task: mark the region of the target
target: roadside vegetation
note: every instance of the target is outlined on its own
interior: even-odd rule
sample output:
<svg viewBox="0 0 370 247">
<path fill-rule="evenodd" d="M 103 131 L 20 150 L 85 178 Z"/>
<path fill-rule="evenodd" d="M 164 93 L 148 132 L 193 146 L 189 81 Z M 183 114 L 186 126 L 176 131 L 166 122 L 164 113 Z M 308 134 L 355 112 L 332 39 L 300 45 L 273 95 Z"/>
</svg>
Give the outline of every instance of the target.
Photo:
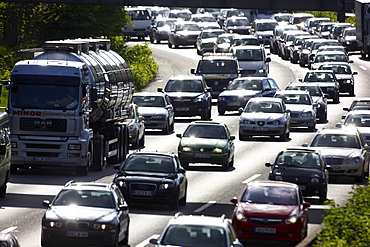
<svg viewBox="0 0 370 247">
<path fill-rule="evenodd" d="M 158 67 L 152 57 L 152 51 L 148 48 L 148 44 L 131 46 L 128 46 L 121 34 L 121 29 L 125 24 L 129 22 L 129 18 L 123 11 L 123 6 L 78 5 L 66 4 L 40 4 L 8 3 L 2 2 L 0 5 L 0 80 L 9 80 L 12 68 L 16 62 L 26 58 L 20 58 L 16 56 L 18 50 L 23 49 L 41 47 L 46 40 L 53 40 L 83 38 L 106 38 L 112 40 L 112 49 L 121 55 L 133 69 L 133 74 L 135 81 L 135 89 L 137 90 L 143 87 L 155 77 Z M 3 107 L 7 106 L 7 89 L 3 88 L 0 98 L 0 106 Z"/>
</svg>

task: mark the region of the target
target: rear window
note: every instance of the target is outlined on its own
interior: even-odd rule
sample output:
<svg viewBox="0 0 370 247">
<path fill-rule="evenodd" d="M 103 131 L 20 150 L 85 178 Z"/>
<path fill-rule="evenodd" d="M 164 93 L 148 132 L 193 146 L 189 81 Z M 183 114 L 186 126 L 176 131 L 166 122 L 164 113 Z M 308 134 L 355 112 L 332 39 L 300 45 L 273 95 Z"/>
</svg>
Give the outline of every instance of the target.
<svg viewBox="0 0 370 247">
<path fill-rule="evenodd" d="M 236 61 L 234 60 L 203 60 L 199 62 L 198 66 L 197 73 L 202 74 L 237 74 L 238 72 L 238 66 Z"/>
</svg>

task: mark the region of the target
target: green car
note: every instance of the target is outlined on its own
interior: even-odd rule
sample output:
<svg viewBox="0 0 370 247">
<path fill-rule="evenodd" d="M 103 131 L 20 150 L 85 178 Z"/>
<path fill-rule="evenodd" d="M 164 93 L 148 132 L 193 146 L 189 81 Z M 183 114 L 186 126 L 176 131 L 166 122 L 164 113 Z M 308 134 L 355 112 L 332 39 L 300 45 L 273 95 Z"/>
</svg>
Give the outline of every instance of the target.
<svg viewBox="0 0 370 247">
<path fill-rule="evenodd" d="M 184 169 L 189 168 L 189 163 L 209 163 L 222 165 L 222 170 L 228 170 L 229 167 L 233 167 L 234 163 L 234 142 L 235 136 L 230 135 L 230 132 L 227 126 L 223 123 L 207 121 L 195 121 L 189 124 L 183 135 L 179 134 L 175 135 L 181 139 L 178 148 L 178 156 Z"/>
</svg>

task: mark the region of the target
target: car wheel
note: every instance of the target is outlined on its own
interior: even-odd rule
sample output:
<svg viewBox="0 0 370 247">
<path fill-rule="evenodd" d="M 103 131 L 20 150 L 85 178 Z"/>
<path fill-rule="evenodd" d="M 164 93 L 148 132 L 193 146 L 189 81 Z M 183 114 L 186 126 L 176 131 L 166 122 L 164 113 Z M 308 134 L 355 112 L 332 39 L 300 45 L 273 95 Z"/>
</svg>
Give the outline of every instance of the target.
<svg viewBox="0 0 370 247">
<path fill-rule="evenodd" d="M 197 55 L 201 55 L 201 53 L 197 48 Z"/>
<path fill-rule="evenodd" d="M 327 119 L 327 112 L 326 112 L 320 116 L 319 121 L 321 123 L 325 123 Z"/>
<path fill-rule="evenodd" d="M 222 165 L 222 169 L 223 171 L 227 171 L 229 167 L 229 161 L 228 160 L 223 164 Z"/>
<path fill-rule="evenodd" d="M 359 176 L 354 177 L 356 183 L 357 182 L 363 182 L 365 175 L 365 173 L 363 169 L 362 170 L 361 175 Z"/>
<path fill-rule="evenodd" d="M 149 36 L 150 42 L 151 43 L 153 44 L 154 42 L 154 40 L 152 36 Z"/>
<path fill-rule="evenodd" d="M 350 97 L 351 96 L 355 96 L 354 90 L 354 86 L 352 86 L 349 92 Z"/>
<path fill-rule="evenodd" d="M 170 127 L 168 122 L 167 120 L 165 128 L 162 130 L 162 133 L 167 135 L 168 133 L 169 135 L 169 131 Z"/>
<path fill-rule="evenodd" d="M 145 145 L 145 135 L 144 133 L 142 137 L 139 141 L 139 147 L 144 147 Z"/>
<path fill-rule="evenodd" d="M 313 132 L 316 130 L 316 125 L 315 124 L 313 125 L 308 127 L 308 131 Z"/>
<path fill-rule="evenodd" d="M 174 123 L 173 121 L 169 128 L 169 131 L 172 133 L 174 130 Z"/>
<path fill-rule="evenodd" d="M 234 157 L 231 158 L 233 159 L 229 162 L 229 166 L 230 168 L 234 167 Z"/>
<path fill-rule="evenodd" d="M 201 115 L 201 119 L 204 120 L 209 120 L 210 118 L 210 112 L 207 108 L 206 111 Z"/>
<path fill-rule="evenodd" d="M 327 187 L 322 191 L 321 192 L 319 195 L 319 200 L 320 202 L 324 202 L 327 198 Z"/>
<path fill-rule="evenodd" d="M 286 141 L 290 134 L 289 129 L 287 132 L 287 127 L 284 132 L 284 134 L 280 135 L 279 138 L 281 141 Z"/>
<path fill-rule="evenodd" d="M 176 195 L 176 198 L 171 201 L 170 201 L 169 205 L 169 209 L 172 210 L 177 210 L 179 207 L 179 203 L 178 192 Z"/>
<path fill-rule="evenodd" d="M 225 113 L 225 109 L 219 108 L 218 107 L 218 111 L 219 115 L 224 115 Z"/>
<path fill-rule="evenodd" d="M 141 144 L 139 144 L 141 139 L 139 140 L 140 139 L 136 139 L 134 143 L 132 143 L 132 148 L 134 149 L 138 149 L 140 145 Z"/>
<path fill-rule="evenodd" d="M 129 225 L 128 225 L 125 233 L 125 237 L 121 242 L 122 244 L 127 245 L 128 245 L 129 235 Z"/>
<path fill-rule="evenodd" d="M 300 67 L 305 67 L 305 63 L 304 62 L 300 60 L 299 63 Z"/>
<path fill-rule="evenodd" d="M 160 38 L 159 38 L 157 34 L 155 38 L 157 44 L 160 44 L 161 42 Z"/>
<path fill-rule="evenodd" d="M 338 93 L 334 96 L 333 103 L 338 104 L 340 102 L 339 97 L 339 93 Z"/>
<path fill-rule="evenodd" d="M 250 139 L 250 136 L 241 134 L 239 132 L 239 140 L 243 141 L 247 141 L 246 140 Z"/>
<path fill-rule="evenodd" d="M 172 42 L 171 44 L 170 40 L 168 40 L 168 48 L 172 48 Z"/>
<path fill-rule="evenodd" d="M 180 199 L 180 204 L 181 206 L 185 206 L 186 205 L 187 197 L 187 185 L 185 189 L 185 194 L 183 198 Z"/>
<path fill-rule="evenodd" d="M 0 198 L 5 198 L 6 194 L 7 184 L 5 179 L 4 183 L 0 188 Z"/>
<path fill-rule="evenodd" d="M 113 244 L 110 246 L 115 247 L 119 247 L 119 233 L 120 229 L 118 227 L 117 230 L 114 240 L 115 239 Z"/>
</svg>

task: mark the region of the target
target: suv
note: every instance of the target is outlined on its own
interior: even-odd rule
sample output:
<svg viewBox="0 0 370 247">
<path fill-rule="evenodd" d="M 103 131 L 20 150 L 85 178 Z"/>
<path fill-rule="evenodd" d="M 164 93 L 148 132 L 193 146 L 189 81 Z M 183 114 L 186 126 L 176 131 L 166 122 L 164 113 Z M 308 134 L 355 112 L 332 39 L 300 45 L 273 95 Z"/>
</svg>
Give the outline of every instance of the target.
<svg viewBox="0 0 370 247">
<path fill-rule="evenodd" d="M 201 120 L 209 120 L 211 117 L 212 97 L 210 92 L 213 91 L 206 84 L 204 79 L 202 76 L 186 75 L 179 75 L 170 77 L 165 86 L 164 91 L 162 88 L 158 88 L 158 91 L 163 91 L 169 96 L 175 112 L 175 116 L 201 116 Z"/>
<path fill-rule="evenodd" d="M 10 178 L 11 166 L 11 162 L 10 160 L 11 156 L 11 152 L 9 134 L 9 121 L 8 114 L 4 112 L 0 112 L 0 137 L 1 135 L 0 142 L 0 168 L 1 166 L 0 173 L 0 198 L 4 198 L 6 194 L 7 184 Z"/>
<path fill-rule="evenodd" d="M 220 92 L 222 92 L 229 84 L 232 81 L 239 76 L 239 66 L 237 58 L 231 54 L 221 54 L 205 53 L 199 61 L 196 69 L 190 69 L 191 74 L 200 75 L 205 79 L 207 86 L 212 88 L 212 98 L 217 98 Z"/>
<path fill-rule="evenodd" d="M 243 245 L 239 241 L 229 220 L 223 215 L 220 217 L 197 215 L 182 215 L 182 213 L 177 213 L 168 223 L 165 229 L 159 238 L 160 239 L 150 239 L 150 243 L 160 247 L 161 246 L 208 246 L 231 247 L 242 247 Z"/>
</svg>

